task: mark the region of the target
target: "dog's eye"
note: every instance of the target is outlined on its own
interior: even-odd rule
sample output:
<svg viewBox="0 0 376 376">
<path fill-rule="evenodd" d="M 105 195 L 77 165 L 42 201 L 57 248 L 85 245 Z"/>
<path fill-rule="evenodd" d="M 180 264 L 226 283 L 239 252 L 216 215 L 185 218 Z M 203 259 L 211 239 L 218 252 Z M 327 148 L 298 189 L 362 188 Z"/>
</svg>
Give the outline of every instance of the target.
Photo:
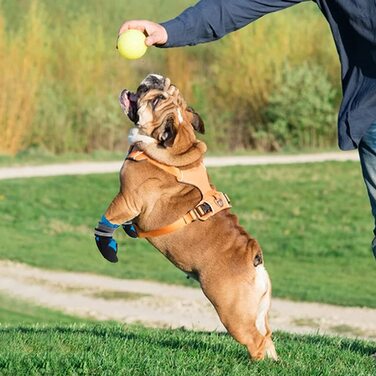
<svg viewBox="0 0 376 376">
<path fill-rule="evenodd" d="M 151 105 L 152 103 L 152 108 L 155 109 L 158 104 L 160 100 L 164 100 L 166 98 L 162 95 L 160 95 L 158 96 L 153 99 Z"/>
</svg>

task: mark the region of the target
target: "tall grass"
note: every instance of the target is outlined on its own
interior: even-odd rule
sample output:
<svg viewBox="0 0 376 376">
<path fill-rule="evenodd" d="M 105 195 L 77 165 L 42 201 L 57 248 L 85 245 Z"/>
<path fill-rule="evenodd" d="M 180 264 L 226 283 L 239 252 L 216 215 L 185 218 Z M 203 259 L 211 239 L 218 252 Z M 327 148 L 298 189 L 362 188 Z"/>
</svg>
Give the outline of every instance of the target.
<svg viewBox="0 0 376 376">
<path fill-rule="evenodd" d="M 108 53 L 108 46 L 104 35 L 103 28 L 99 25 L 93 25 L 89 16 L 83 14 L 80 19 L 73 20 L 70 24 L 69 33 L 64 38 L 56 31 L 49 36 L 53 39 L 53 47 L 49 52 L 49 64 L 46 68 L 46 75 L 44 85 L 40 87 L 40 99 L 37 113 L 35 117 L 31 143 L 41 145 L 55 152 L 60 153 L 70 151 L 90 151 L 101 148 L 112 150 L 116 148 L 119 142 L 124 142 L 125 128 L 117 104 L 117 89 L 114 91 L 114 82 L 119 76 L 119 72 L 131 77 L 130 70 L 125 67 L 120 67 L 114 56 Z"/>
<path fill-rule="evenodd" d="M 161 21 L 172 17 L 195 1 L 187 0 L 178 2 L 145 0 L 141 4 L 138 0 L 104 2 L 97 0 L 52 2 L 47 0 L 34 0 L 30 3 L 20 0 L 0 2 L 0 78 L 0 153 L 13 154 L 28 148 L 44 149 L 54 153 L 85 152 L 102 149 L 111 150 L 124 150 L 126 146 L 127 123 L 117 104 L 117 94 L 125 87 L 133 89 L 148 72 L 158 72 L 170 76 L 190 103 L 200 112 L 207 124 L 206 140 L 212 149 L 255 148 L 269 150 L 292 145 L 289 137 L 277 138 L 266 114 L 272 95 L 286 84 L 284 70 L 287 65 L 293 69 L 307 62 L 307 67 L 321 67 L 329 78 L 329 90 L 338 91 L 338 62 L 329 31 L 322 16 L 308 3 L 264 18 L 216 43 L 199 47 L 163 50 L 151 48 L 143 59 L 133 62 L 122 59 L 115 49 L 117 29 L 125 19 L 148 18 Z M 330 110 L 335 114 L 337 104 L 333 102 Z M 312 141 L 311 146 L 321 146 Z M 329 144 L 334 141 L 331 134 Z"/>
<path fill-rule="evenodd" d="M 37 103 L 36 97 L 37 91 L 41 84 L 41 75 L 46 62 L 44 53 L 45 41 L 42 36 L 46 33 L 44 22 L 45 13 L 39 13 L 35 2 L 33 3 L 29 11 L 27 21 L 23 27 L 16 33 L 7 33 L 4 17 L 0 13 L 0 69 L 1 73 L 0 78 L 0 153 L 8 153 L 13 154 L 26 146 L 25 142 L 27 136 L 31 130 L 32 123 L 35 115 Z"/>
</svg>

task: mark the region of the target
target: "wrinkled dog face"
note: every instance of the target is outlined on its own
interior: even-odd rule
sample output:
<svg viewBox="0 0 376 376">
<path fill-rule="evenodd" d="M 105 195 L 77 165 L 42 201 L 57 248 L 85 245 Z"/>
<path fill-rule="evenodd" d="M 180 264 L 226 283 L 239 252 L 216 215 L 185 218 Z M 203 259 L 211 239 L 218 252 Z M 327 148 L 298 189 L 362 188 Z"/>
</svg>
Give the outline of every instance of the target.
<svg viewBox="0 0 376 376">
<path fill-rule="evenodd" d="M 154 74 L 150 74 L 142 81 L 135 94 L 125 89 L 121 93 L 119 99 L 123 111 L 136 126 L 130 130 L 129 141 L 131 144 L 141 141 L 147 143 L 157 143 L 165 147 L 169 147 L 173 145 L 175 138 L 180 126 L 185 126 L 188 122 L 197 132 L 204 133 L 204 126 L 202 121 L 198 114 L 191 108 L 187 106 L 179 91 L 175 86 L 171 84 L 169 79 L 159 75 Z"/>
</svg>

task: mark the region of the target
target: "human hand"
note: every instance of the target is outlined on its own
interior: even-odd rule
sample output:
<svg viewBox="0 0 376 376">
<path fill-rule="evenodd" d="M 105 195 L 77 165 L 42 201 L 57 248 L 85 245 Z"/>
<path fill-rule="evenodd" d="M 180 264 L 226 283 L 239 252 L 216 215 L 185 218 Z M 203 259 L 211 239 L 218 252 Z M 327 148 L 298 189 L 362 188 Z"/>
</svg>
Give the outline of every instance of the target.
<svg viewBox="0 0 376 376">
<path fill-rule="evenodd" d="M 119 35 L 127 30 L 132 29 L 136 29 L 142 31 L 147 37 L 144 43 L 148 46 L 157 45 L 155 44 L 161 45 L 166 43 L 168 39 L 168 35 L 166 30 L 164 27 L 157 23 L 145 20 L 132 20 L 130 21 L 126 21 L 121 27 L 119 31 Z"/>
</svg>

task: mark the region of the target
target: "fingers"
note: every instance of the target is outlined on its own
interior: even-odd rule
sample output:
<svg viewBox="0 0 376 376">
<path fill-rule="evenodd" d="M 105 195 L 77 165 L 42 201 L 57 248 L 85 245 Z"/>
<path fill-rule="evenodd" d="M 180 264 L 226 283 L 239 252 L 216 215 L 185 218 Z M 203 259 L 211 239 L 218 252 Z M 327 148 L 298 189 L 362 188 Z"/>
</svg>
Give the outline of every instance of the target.
<svg viewBox="0 0 376 376">
<path fill-rule="evenodd" d="M 124 32 L 131 29 L 136 29 L 142 31 L 146 36 L 145 44 L 148 46 L 159 44 L 165 44 L 167 41 L 168 35 L 167 37 L 167 32 L 165 28 L 159 24 L 150 21 L 144 20 L 132 20 L 124 23 L 121 27 L 119 31 L 119 35 Z"/>
<path fill-rule="evenodd" d="M 120 35 L 122 33 L 130 29 L 135 29 L 145 32 L 146 28 L 145 23 L 145 21 L 141 20 L 131 20 L 133 21 L 128 21 L 123 24 L 120 29 L 118 34 Z"/>
<path fill-rule="evenodd" d="M 145 42 L 146 46 L 150 47 L 151 46 L 159 43 L 160 35 L 159 37 L 158 33 L 154 32 L 146 38 Z"/>
<path fill-rule="evenodd" d="M 144 43 L 148 46 L 165 44 L 167 41 L 168 37 L 166 29 L 162 26 L 158 24 L 150 23 L 150 24 L 146 26 L 146 33 L 147 37 Z"/>
</svg>

